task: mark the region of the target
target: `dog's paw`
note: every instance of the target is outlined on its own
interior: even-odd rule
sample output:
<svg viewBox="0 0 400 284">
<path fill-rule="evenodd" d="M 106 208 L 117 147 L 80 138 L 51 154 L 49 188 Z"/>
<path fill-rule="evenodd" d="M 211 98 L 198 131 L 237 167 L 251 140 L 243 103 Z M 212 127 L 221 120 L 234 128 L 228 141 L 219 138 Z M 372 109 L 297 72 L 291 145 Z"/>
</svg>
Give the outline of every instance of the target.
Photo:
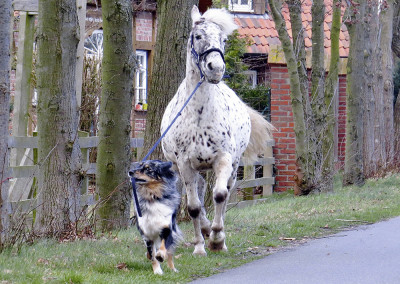
<svg viewBox="0 0 400 284">
<path fill-rule="evenodd" d="M 163 273 L 163 272 L 160 265 L 157 261 L 153 261 L 152 265 L 153 271 L 155 275 L 162 275 Z"/>
<path fill-rule="evenodd" d="M 155 275 L 163 275 L 163 271 L 162 271 L 161 267 L 159 267 L 153 270 Z"/>
</svg>

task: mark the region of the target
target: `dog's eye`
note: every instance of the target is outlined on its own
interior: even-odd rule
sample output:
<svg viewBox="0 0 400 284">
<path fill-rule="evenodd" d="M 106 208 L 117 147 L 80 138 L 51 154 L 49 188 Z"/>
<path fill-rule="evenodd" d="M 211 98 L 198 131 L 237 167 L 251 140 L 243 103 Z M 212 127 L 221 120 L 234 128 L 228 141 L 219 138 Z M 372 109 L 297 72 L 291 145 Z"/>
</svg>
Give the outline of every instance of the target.
<svg viewBox="0 0 400 284">
<path fill-rule="evenodd" d="M 202 39 L 202 36 L 201 35 L 197 35 L 194 37 L 198 40 Z"/>
</svg>

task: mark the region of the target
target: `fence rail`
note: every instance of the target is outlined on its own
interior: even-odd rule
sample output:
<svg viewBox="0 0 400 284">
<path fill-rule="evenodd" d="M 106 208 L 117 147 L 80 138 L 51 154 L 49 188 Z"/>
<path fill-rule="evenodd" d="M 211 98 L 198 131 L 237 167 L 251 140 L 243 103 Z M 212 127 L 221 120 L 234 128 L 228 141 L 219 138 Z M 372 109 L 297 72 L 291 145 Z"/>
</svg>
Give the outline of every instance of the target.
<svg viewBox="0 0 400 284">
<path fill-rule="evenodd" d="M 259 187 L 263 187 L 262 197 L 272 194 L 272 185 L 276 182 L 272 174 L 272 166 L 275 162 L 275 158 L 266 156 L 268 157 L 260 158 L 255 162 L 247 165 L 242 159 L 239 165 L 247 168 L 247 173 L 250 173 L 250 178 L 236 181 L 235 188 L 240 189 Z M 38 147 L 38 137 L 25 137 L 9 136 L 9 148 L 26 149 L 34 149 Z M 10 178 L 15 179 L 28 178 L 33 179 L 38 171 L 39 167 L 38 165 L 33 165 L 29 166 L 16 166 L 10 167 Z M 89 161 L 87 148 L 96 148 L 99 143 L 99 137 L 79 137 L 79 145 L 87 157 L 83 157 L 83 161 Z M 21 200 L 11 200 L 11 204 L 13 212 L 16 210 L 26 212 L 37 206 L 35 199 L 27 199 Z M 230 203 L 238 205 L 240 207 L 246 204 L 252 204 L 257 201 L 248 200 L 241 202 L 236 193 L 231 195 Z M 86 192 L 81 195 L 81 205 L 92 205 L 94 201 L 93 195 Z M 96 172 L 96 163 L 83 163 L 83 170 L 89 175 L 94 175 Z M 131 148 L 139 148 L 143 147 L 143 138 L 131 138 L 130 142 Z M 263 177 L 255 178 L 255 166 L 264 166 Z M 274 145 L 274 140 L 265 141 L 270 148 Z M 30 192 L 25 192 L 22 196 L 27 196 Z M 24 188 L 23 190 L 31 191 L 31 188 Z M 20 190 L 22 189 L 15 188 L 12 190 Z M 250 196 L 250 199 L 254 199 L 254 196 Z"/>
</svg>

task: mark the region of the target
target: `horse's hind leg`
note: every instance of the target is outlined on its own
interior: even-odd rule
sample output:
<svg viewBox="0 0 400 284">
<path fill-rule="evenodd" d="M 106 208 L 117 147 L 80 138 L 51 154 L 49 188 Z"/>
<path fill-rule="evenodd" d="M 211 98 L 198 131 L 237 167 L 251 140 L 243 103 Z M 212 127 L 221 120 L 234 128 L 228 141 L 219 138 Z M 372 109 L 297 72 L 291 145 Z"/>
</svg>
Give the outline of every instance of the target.
<svg viewBox="0 0 400 284">
<path fill-rule="evenodd" d="M 193 221 L 195 238 L 195 248 L 193 254 L 205 256 L 207 254 L 204 247 L 205 242 L 203 236 L 201 232 L 201 219 L 202 205 L 199 198 L 197 189 L 198 185 L 198 173 L 189 167 L 188 168 L 188 163 L 184 163 L 178 165 L 181 177 L 186 189 L 188 205 L 188 212 L 191 217 Z"/>
<path fill-rule="evenodd" d="M 215 214 L 211 228 L 212 230 L 210 237 L 209 248 L 214 251 L 227 250 L 225 243 L 224 222 L 224 217 L 227 199 L 229 198 L 228 182 L 231 178 L 233 169 L 232 164 L 232 159 L 230 155 L 225 153 L 217 159 L 217 160 L 214 164 L 214 170 L 216 177 L 216 182 L 213 191 L 214 204 L 215 210 Z"/>
</svg>

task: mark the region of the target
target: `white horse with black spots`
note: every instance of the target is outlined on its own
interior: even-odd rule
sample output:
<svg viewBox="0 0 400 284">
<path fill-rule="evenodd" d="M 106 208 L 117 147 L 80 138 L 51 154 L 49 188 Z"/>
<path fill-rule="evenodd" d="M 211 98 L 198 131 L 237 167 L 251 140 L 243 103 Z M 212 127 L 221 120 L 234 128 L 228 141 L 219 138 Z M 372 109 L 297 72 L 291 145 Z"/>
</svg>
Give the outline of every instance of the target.
<svg viewBox="0 0 400 284">
<path fill-rule="evenodd" d="M 162 120 L 161 129 L 162 134 L 177 114 L 200 80 L 205 80 L 162 141 L 162 147 L 166 158 L 174 164 L 186 189 L 188 204 L 188 211 L 194 223 L 195 237 L 195 248 L 193 253 L 199 255 L 206 255 L 204 237 L 209 236 L 209 249 L 215 251 L 226 250 L 224 227 L 224 217 L 229 194 L 236 182 L 236 174 L 240 159 L 246 149 L 245 157 L 257 158 L 257 154 L 263 152 L 266 146 L 266 140 L 270 139 L 273 126 L 266 121 L 260 114 L 244 104 L 234 92 L 222 80 L 225 70 L 224 49 L 227 36 L 237 28 L 231 15 L 224 9 L 210 9 L 201 16 L 198 9 L 195 5 L 191 12 L 193 25 L 187 47 L 186 77 L 181 84 L 177 92 L 167 107 Z M 205 183 L 199 171 L 213 170 L 217 179 L 213 190 L 215 213 L 210 232 L 210 223 L 206 217 L 204 206 Z"/>
</svg>

